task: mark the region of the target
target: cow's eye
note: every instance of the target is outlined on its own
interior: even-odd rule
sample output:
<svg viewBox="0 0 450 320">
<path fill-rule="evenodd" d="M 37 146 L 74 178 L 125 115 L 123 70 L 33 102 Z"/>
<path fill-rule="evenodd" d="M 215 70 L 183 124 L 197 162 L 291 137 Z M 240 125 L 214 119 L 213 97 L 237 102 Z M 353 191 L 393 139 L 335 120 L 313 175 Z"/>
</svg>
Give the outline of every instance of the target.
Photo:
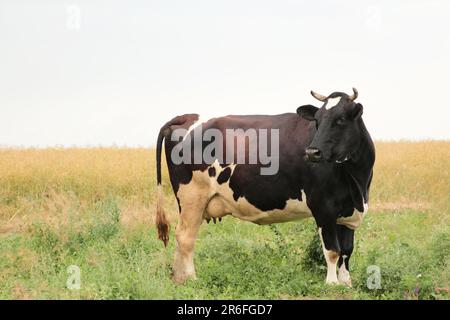
<svg viewBox="0 0 450 320">
<path fill-rule="evenodd" d="M 337 125 L 341 125 L 345 124 L 346 119 L 345 117 L 341 117 L 337 119 L 336 122 Z"/>
</svg>

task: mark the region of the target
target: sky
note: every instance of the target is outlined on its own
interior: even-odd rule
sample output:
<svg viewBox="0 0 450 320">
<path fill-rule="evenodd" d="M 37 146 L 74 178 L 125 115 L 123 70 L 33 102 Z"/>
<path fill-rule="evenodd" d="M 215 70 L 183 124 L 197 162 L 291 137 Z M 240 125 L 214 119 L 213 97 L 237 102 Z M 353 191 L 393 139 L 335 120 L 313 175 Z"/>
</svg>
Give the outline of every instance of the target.
<svg viewBox="0 0 450 320">
<path fill-rule="evenodd" d="M 0 0 L 0 145 L 28 147 L 69 146 L 154 146 L 160 127 L 174 116 L 187 113 L 199 113 L 206 117 L 234 114 L 275 114 L 295 111 L 298 106 L 309 103 L 321 106 L 309 93 L 311 89 L 325 95 L 335 91 L 351 92 L 352 86 L 359 90 L 358 100 L 364 107 L 363 119 L 372 137 L 377 140 L 420 139 L 450 139 L 450 106 L 448 97 L 450 82 L 450 0 L 375 1 L 371 0 L 325 1 L 264 0 L 228 1 L 74 0 Z"/>
</svg>

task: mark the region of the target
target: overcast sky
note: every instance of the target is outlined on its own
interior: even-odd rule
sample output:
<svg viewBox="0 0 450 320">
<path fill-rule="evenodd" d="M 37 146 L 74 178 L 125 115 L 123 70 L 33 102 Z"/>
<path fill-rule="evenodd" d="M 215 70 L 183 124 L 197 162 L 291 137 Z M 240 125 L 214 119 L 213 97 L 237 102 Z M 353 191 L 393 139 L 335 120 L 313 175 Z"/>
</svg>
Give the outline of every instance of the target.
<svg viewBox="0 0 450 320">
<path fill-rule="evenodd" d="M 365 0 L 337 1 L 233 1 L 223 1 L 73 0 L 0 0 L 0 145 L 17 146 L 89 145 L 154 146 L 159 128 L 174 116 L 185 113 L 200 113 L 209 116 L 232 114 L 274 114 L 295 111 L 299 105 L 315 102 L 308 92 L 312 89 L 326 95 L 334 91 L 350 92 L 353 85 L 360 91 L 359 101 L 365 106 L 363 118 L 374 139 L 450 139 L 449 77 L 450 73 L 450 0 L 370 1 Z"/>
</svg>

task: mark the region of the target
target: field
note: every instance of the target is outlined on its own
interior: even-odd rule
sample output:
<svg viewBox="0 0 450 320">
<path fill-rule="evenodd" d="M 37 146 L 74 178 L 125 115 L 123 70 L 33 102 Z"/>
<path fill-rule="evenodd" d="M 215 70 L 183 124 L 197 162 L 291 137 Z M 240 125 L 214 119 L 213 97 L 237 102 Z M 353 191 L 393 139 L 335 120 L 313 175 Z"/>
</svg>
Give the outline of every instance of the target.
<svg viewBox="0 0 450 320">
<path fill-rule="evenodd" d="M 325 269 L 313 220 L 266 226 L 258 226 L 227 217 L 220 224 L 202 224 L 195 257 L 198 279 L 181 286 L 174 284 L 170 279 L 177 211 L 166 170 L 163 177 L 167 212 L 172 224 L 170 244 L 166 250 L 157 238 L 154 226 L 155 196 L 155 151 L 148 149 L 97 148 L 89 149 L 0 149 L 0 299 L 241 299 L 245 298 L 308 299 L 449 299 L 450 207 L 450 141 L 376 142 L 377 156 L 369 213 L 356 235 L 355 252 L 351 261 L 353 288 L 324 285 Z M 367 288 L 367 267 L 376 265 L 381 269 L 381 289 Z M 80 290 L 68 290 L 67 283 L 71 264 L 80 268 Z"/>
</svg>

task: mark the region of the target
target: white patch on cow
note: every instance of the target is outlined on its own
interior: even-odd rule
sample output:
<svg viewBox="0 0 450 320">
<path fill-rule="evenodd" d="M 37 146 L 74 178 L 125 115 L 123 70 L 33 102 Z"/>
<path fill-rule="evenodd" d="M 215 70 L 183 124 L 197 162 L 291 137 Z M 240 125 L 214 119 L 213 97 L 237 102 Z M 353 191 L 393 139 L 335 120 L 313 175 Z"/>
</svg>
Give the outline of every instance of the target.
<svg viewBox="0 0 450 320">
<path fill-rule="evenodd" d="M 337 271 L 337 264 L 339 256 L 338 256 L 336 252 L 329 250 L 326 249 L 325 246 L 323 239 L 322 232 L 322 228 L 318 228 L 318 232 L 322 245 L 323 252 L 327 265 L 327 272 L 326 283 L 329 284 L 338 284 Z"/>
<path fill-rule="evenodd" d="M 209 196 L 205 191 L 204 183 L 194 174 L 192 180 L 189 184 L 180 184 L 177 194 L 180 203 L 181 211 L 176 229 L 176 243 L 173 266 L 173 278 L 175 282 L 182 283 L 189 278 L 196 278 L 194 262 L 194 247 L 198 232 L 203 220 L 203 213 L 209 200 Z"/>
<path fill-rule="evenodd" d="M 343 258 L 343 262 L 338 271 L 338 279 L 339 283 L 346 285 L 350 287 L 352 286 L 350 275 L 349 271 L 346 268 L 345 261 L 347 258 L 346 254 L 341 257 Z"/>
<path fill-rule="evenodd" d="M 356 209 L 354 209 L 353 213 L 351 216 L 338 218 L 336 222 L 337 224 L 344 225 L 349 228 L 353 230 L 357 229 L 362 223 L 363 220 L 368 211 L 368 204 L 364 202 L 364 210 L 365 211 L 361 212 Z"/>
<path fill-rule="evenodd" d="M 336 106 L 339 102 L 341 98 L 342 97 L 338 97 L 336 98 L 331 98 L 327 99 L 327 102 L 325 106 L 326 110 L 328 110 Z"/>
<path fill-rule="evenodd" d="M 186 134 L 183 138 L 183 142 L 187 138 L 192 131 L 200 125 L 208 121 L 210 119 L 205 117 L 204 117 L 200 115 L 198 119 L 189 127 Z"/>
<path fill-rule="evenodd" d="M 367 214 L 368 210 L 368 203 L 364 203 L 363 205 L 364 209 L 363 215 L 365 216 Z"/>
<path fill-rule="evenodd" d="M 266 211 L 262 211 L 251 204 L 244 197 L 238 198 L 237 205 L 238 210 L 232 215 L 241 219 L 262 225 L 276 223 L 293 221 L 302 219 L 312 217 L 311 211 L 306 203 L 306 195 L 302 190 L 302 201 L 295 199 L 287 199 L 284 209 L 277 209 Z"/>
</svg>

